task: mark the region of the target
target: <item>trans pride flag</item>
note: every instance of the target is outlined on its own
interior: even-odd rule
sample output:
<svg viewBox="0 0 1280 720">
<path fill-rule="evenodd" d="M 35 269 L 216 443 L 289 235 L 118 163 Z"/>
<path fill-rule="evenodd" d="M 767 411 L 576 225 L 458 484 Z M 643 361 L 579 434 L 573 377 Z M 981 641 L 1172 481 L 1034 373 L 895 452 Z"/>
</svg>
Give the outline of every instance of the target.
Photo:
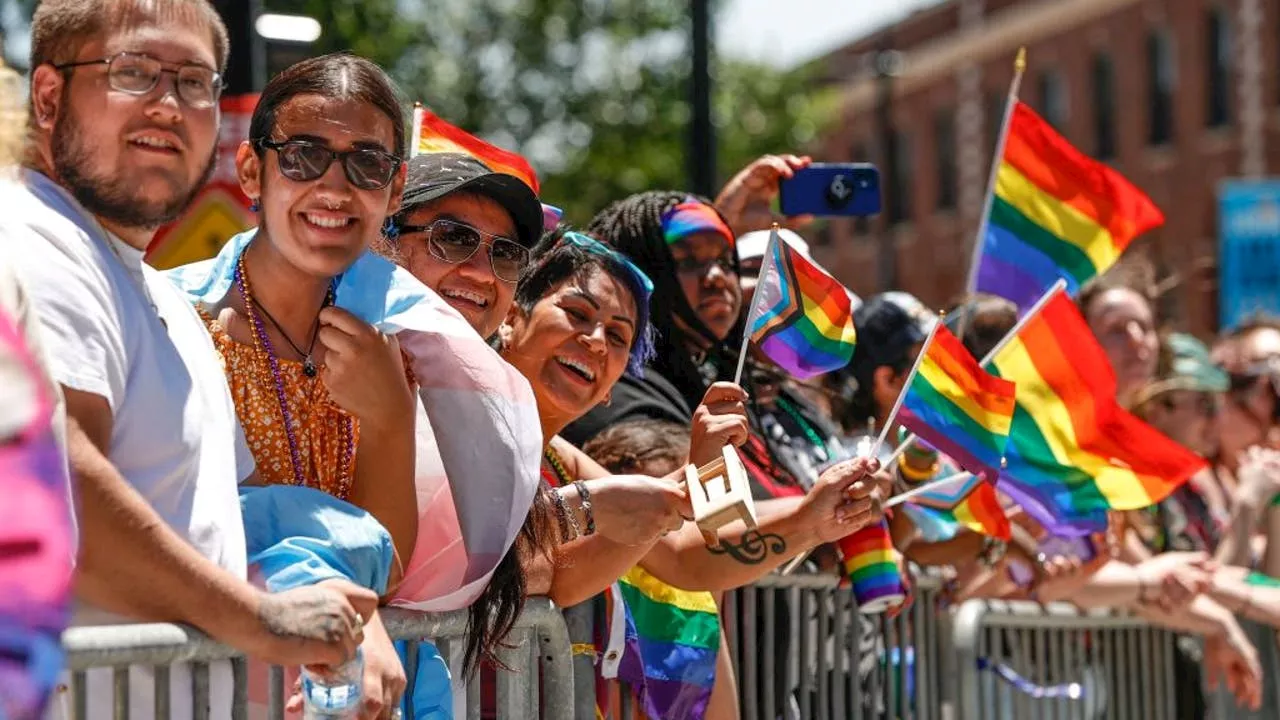
<svg viewBox="0 0 1280 720">
<path fill-rule="evenodd" d="M 418 538 L 391 605 L 434 613 L 465 608 L 477 599 L 523 525 L 539 483 L 542 437 L 535 400 L 528 382 L 481 338 L 459 313 L 407 271 L 367 250 L 338 278 L 336 305 L 385 333 L 396 335 L 419 382 L 415 440 L 415 478 L 419 515 Z M 254 229 L 233 237 L 213 259 L 170 270 L 165 274 L 195 305 L 213 306 L 230 291 L 236 261 L 258 232 Z"/>
<path fill-rule="evenodd" d="M 852 359 L 856 338 L 853 314 L 862 302 L 822 269 L 782 239 L 775 230 L 771 235 L 765 259 L 746 324 L 748 337 L 777 365 L 795 377 L 803 379 L 844 367 Z"/>
<path fill-rule="evenodd" d="M 1148 197 L 1117 172 L 1079 152 L 1023 103 L 1016 101 L 1011 111 L 1003 152 L 997 171 L 980 252 L 971 284 L 972 289 L 1008 298 L 1025 311 L 1060 278 L 1066 279 L 1068 290 L 1074 294 L 1085 282 L 1110 268 L 1136 236 L 1164 223 L 1164 217 Z"/>
</svg>

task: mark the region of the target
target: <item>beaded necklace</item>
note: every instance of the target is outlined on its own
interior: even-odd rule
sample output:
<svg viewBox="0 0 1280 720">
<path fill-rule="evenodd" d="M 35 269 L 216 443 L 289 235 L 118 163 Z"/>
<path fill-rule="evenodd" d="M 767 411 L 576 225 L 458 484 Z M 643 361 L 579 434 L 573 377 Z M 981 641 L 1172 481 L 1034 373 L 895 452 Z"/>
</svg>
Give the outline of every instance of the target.
<svg viewBox="0 0 1280 720">
<path fill-rule="evenodd" d="M 820 454 L 820 460 L 824 462 L 829 459 L 829 454 L 825 443 L 810 424 L 789 401 L 780 396 L 776 400 L 776 405 L 792 418 Z"/>
<path fill-rule="evenodd" d="M 252 295 L 242 253 L 237 263 L 234 281 L 245 303 L 246 312 L 255 337 L 255 348 L 265 359 L 273 379 L 288 444 L 295 485 L 305 486 L 305 477 L 294 427 L 295 423 L 288 406 L 278 359 L 265 328 L 255 308 L 257 304 Z M 343 419 L 344 433 L 344 447 L 339 459 L 336 496 L 344 499 L 351 485 L 351 463 L 354 453 L 354 419 L 346 415 Z M 331 285 L 324 302 L 326 306 L 333 302 L 334 291 Z"/>
<path fill-rule="evenodd" d="M 544 456 L 554 472 L 558 481 L 559 486 L 568 486 L 573 484 L 574 480 L 563 464 L 557 452 L 549 445 L 544 449 Z"/>
</svg>

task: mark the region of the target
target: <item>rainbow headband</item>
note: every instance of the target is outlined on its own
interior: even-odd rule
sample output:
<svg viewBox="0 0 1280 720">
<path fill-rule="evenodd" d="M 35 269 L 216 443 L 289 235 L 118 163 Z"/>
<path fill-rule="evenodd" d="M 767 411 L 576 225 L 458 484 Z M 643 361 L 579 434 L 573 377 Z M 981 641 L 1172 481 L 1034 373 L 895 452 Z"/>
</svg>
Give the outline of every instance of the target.
<svg viewBox="0 0 1280 720">
<path fill-rule="evenodd" d="M 669 245 L 696 233 L 709 232 L 718 234 L 725 238 L 731 248 L 735 245 L 735 236 L 718 212 L 711 206 L 692 197 L 665 212 L 660 219 L 665 240 Z"/>
</svg>

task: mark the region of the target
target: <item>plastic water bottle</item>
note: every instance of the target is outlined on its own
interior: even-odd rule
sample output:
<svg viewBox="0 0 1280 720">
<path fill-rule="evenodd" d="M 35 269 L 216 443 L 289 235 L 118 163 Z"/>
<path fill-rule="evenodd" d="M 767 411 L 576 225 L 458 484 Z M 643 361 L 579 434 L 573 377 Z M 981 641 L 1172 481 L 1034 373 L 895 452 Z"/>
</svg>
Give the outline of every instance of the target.
<svg viewBox="0 0 1280 720">
<path fill-rule="evenodd" d="M 338 667 L 331 669 L 323 676 L 310 672 L 304 667 L 301 672 L 301 677 L 304 705 L 303 720 L 355 720 L 360 705 L 363 671 L 363 652 L 357 647 L 357 654 L 353 659 Z"/>
</svg>

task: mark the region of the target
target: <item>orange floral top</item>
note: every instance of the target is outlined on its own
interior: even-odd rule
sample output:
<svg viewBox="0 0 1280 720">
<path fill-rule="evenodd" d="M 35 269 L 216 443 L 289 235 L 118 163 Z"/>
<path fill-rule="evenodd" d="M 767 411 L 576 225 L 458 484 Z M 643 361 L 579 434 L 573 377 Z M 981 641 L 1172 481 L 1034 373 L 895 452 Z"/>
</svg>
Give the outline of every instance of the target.
<svg viewBox="0 0 1280 720">
<path fill-rule="evenodd" d="M 327 389 L 319 377 L 306 377 L 302 362 L 278 358 L 285 399 L 292 421 L 304 484 L 344 500 L 348 497 L 355 471 L 355 453 L 359 440 L 359 422 L 331 401 Z M 291 452 L 273 376 L 268 363 L 257 347 L 236 342 L 217 321 L 202 311 L 202 315 L 221 356 L 237 413 L 263 484 L 296 484 Z"/>
</svg>

